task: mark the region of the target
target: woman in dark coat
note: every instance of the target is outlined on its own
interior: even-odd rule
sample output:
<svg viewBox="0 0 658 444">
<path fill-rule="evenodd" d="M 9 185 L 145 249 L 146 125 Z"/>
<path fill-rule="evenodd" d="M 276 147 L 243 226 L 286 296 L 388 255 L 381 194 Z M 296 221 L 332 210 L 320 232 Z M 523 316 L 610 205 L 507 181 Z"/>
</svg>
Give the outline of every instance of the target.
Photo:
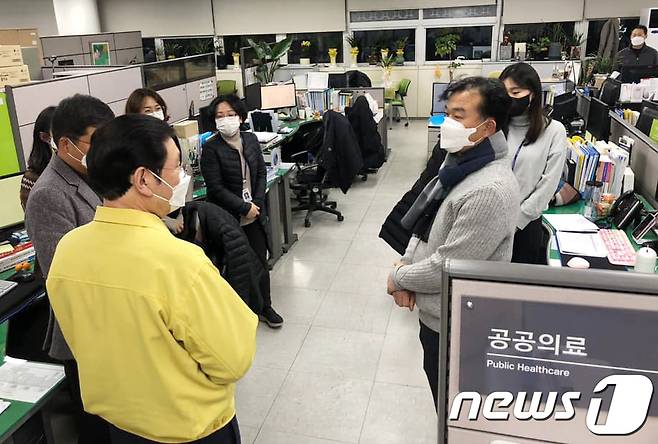
<svg viewBox="0 0 658 444">
<path fill-rule="evenodd" d="M 210 106 L 214 112 L 216 133 L 203 147 L 201 159 L 201 170 L 207 186 L 207 200 L 225 209 L 238 220 L 247 237 L 252 248 L 261 261 L 266 271 L 260 283 L 263 306 L 259 314 L 260 319 L 266 322 L 272 328 L 281 327 L 283 320 L 272 307 L 271 303 L 269 273 L 267 261 L 268 245 L 266 227 L 265 199 L 267 176 L 265 164 L 257 137 L 252 133 L 240 131 L 240 126 L 247 117 L 246 108 L 236 95 L 217 97 Z"/>
</svg>

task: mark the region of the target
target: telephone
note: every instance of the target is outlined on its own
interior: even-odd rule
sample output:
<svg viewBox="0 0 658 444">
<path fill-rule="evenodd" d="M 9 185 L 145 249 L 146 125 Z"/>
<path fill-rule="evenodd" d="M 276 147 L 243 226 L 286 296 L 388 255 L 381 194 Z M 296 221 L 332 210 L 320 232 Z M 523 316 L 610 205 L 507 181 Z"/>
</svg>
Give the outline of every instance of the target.
<svg viewBox="0 0 658 444">
<path fill-rule="evenodd" d="M 633 191 L 627 191 L 618 198 L 613 205 L 610 212 L 610 216 L 618 229 L 623 230 L 630 226 L 640 216 L 644 206 L 640 200 L 638 199 Z"/>
</svg>

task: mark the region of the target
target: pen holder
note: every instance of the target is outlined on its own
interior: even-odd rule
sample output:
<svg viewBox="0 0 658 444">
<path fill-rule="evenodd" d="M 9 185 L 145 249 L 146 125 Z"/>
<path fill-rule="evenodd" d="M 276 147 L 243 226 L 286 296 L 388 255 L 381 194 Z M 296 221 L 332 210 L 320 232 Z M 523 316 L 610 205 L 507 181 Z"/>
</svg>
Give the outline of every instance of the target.
<svg viewBox="0 0 658 444">
<path fill-rule="evenodd" d="M 654 274 L 655 273 L 657 254 L 653 249 L 646 247 L 642 247 L 636 254 L 636 260 L 634 270 L 635 272 L 642 273 Z"/>
</svg>

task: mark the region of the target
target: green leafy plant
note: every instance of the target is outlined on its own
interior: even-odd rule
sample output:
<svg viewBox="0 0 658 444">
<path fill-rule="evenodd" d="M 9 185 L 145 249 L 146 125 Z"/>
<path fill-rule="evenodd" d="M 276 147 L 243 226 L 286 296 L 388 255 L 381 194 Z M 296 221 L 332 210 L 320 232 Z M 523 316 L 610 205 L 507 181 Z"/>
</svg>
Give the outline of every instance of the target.
<svg viewBox="0 0 658 444">
<path fill-rule="evenodd" d="M 190 45 L 188 55 L 193 55 L 204 54 L 213 52 L 213 41 L 210 39 L 195 39 Z"/>
<path fill-rule="evenodd" d="M 403 50 L 406 48 L 408 41 L 408 37 L 405 37 L 400 39 L 395 42 L 395 46 L 397 50 Z"/>
<path fill-rule="evenodd" d="M 566 35 L 564 39 L 564 44 L 566 48 L 581 46 L 585 41 L 584 33 L 574 32 L 574 33 L 570 35 Z"/>
<path fill-rule="evenodd" d="M 435 55 L 443 58 L 444 57 L 449 56 L 451 59 L 453 52 L 457 49 L 457 44 L 461 38 L 458 34 L 446 34 L 435 39 Z"/>
<path fill-rule="evenodd" d="M 289 37 L 281 41 L 271 44 L 262 41 L 256 42 L 248 38 L 248 43 L 256 54 L 257 67 L 255 76 L 264 84 L 273 82 L 274 75 L 280 64 L 280 59 L 289 52 L 293 39 Z"/>
<path fill-rule="evenodd" d="M 351 48 L 358 48 L 360 44 L 360 42 L 358 38 L 353 35 L 347 35 L 345 39 L 348 44 L 349 44 Z"/>
<path fill-rule="evenodd" d="M 380 68 L 381 67 L 385 70 L 390 70 L 394 64 L 395 58 L 393 54 L 389 54 L 388 56 L 382 57 L 379 63 Z"/>
<path fill-rule="evenodd" d="M 535 40 L 533 38 L 533 41 L 527 45 L 528 48 L 532 54 L 535 59 L 541 56 L 540 54 L 547 52 L 551 43 L 551 39 L 545 36 Z"/>
<path fill-rule="evenodd" d="M 614 65 L 614 59 L 610 57 L 600 56 L 592 53 L 583 63 L 581 68 L 582 72 L 580 77 L 581 79 L 581 85 L 585 85 L 590 84 L 595 74 L 609 74 L 613 71 Z"/>
<path fill-rule="evenodd" d="M 561 24 L 557 23 L 559 24 L 555 24 L 551 27 L 551 31 L 549 36 L 551 42 L 559 43 L 563 43 L 565 38 L 566 38 L 566 34 Z"/>
<path fill-rule="evenodd" d="M 182 46 L 177 42 L 173 41 L 165 41 L 164 44 L 164 50 L 167 58 L 171 59 L 177 57 L 179 52 L 182 50 Z"/>
</svg>

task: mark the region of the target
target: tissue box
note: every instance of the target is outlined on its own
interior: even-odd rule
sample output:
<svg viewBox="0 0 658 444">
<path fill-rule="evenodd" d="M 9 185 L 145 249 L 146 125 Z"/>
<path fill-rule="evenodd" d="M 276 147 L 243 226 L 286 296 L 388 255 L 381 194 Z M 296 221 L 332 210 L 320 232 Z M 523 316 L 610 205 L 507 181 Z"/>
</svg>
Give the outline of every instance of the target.
<svg viewBox="0 0 658 444">
<path fill-rule="evenodd" d="M 192 138 L 190 137 L 198 136 L 198 122 L 194 120 L 187 120 L 173 125 L 174 130 L 176 135 L 181 139 Z"/>
</svg>

